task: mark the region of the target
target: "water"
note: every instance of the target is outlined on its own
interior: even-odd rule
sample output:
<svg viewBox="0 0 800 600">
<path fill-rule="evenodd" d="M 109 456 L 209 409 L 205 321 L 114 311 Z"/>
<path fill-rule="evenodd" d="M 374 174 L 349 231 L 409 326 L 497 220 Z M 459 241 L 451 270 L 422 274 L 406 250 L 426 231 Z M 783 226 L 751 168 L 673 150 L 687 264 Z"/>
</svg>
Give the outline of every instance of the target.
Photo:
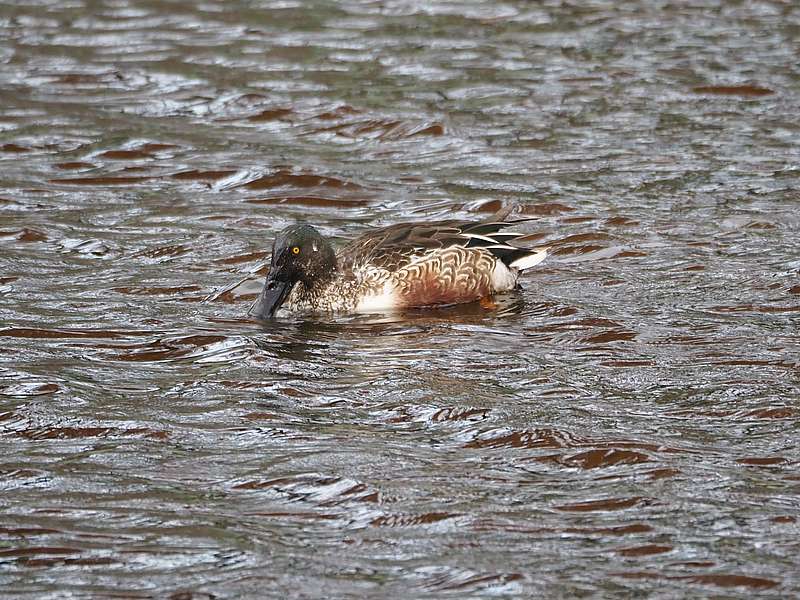
<svg viewBox="0 0 800 600">
<path fill-rule="evenodd" d="M 7 597 L 278 597 L 282 598 L 790 596 L 800 594 L 798 491 L 800 256 L 798 236 L 800 10 L 791 2 L 618 3 L 432 2 L 51 2 L 44 0 L 0 8 L 0 424 L 4 454 L 0 468 L 0 584 Z M 244 317 L 260 286 L 273 232 L 302 218 L 341 242 L 375 226 L 431 218 L 481 218 L 512 201 L 537 220 L 523 227 L 533 243 L 553 245 L 553 255 L 490 311 L 478 305 L 387 315 L 287 318 L 265 326 Z"/>
</svg>

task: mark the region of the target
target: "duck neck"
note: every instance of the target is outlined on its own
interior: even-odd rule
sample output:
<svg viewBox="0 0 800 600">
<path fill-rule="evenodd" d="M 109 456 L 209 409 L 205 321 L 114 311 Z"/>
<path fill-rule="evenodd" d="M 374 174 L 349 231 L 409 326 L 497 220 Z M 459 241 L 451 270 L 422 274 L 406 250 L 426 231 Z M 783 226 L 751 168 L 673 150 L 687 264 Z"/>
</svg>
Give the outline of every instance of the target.
<svg viewBox="0 0 800 600">
<path fill-rule="evenodd" d="M 328 287 L 335 278 L 338 273 L 338 269 L 334 266 L 329 270 L 315 274 L 315 276 L 311 278 L 307 278 L 300 281 L 298 286 L 302 289 L 305 294 L 318 294 L 323 290 Z"/>
<path fill-rule="evenodd" d="M 311 302 L 322 294 L 336 279 L 339 274 L 338 264 L 333 250 L 326 244 L 327 247 L 320 249 L 321 254 L 320 259 L 311 271 L 306 273 L 304 277 L 298 282 L 297 291 L 299 297 L 304 301 Z"/>
</svg>

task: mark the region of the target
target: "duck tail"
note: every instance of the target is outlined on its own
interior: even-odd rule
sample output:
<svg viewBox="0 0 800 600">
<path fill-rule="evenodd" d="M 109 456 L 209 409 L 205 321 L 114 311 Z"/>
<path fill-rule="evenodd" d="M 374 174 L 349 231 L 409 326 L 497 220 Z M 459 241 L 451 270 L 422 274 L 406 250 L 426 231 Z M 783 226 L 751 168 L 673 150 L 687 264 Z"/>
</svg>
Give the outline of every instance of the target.
<svg viewBox="0 0 800 600">
<path fill-rule="evenodd" d="M 509 263 L 509 267 L 513 267 L 521 271 L 528 269 L 544 261 L 548 254 L 549 247 L 542 247 L 528 250 L 525 250 L 523 254 Z"/>
</svg>

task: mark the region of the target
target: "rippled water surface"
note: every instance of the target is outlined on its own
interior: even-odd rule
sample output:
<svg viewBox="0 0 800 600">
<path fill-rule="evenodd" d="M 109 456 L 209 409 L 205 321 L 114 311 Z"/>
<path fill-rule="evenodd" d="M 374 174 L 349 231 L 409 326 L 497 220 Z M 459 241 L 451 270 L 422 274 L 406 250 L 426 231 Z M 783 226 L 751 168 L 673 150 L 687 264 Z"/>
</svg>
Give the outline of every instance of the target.
<svg viewBox="0 0 800 600">
<path fill-rule="evenodd" d="M 21 0 L 0 7 L 0 582 L 6 597 L 294 598 L 795 596 L 800 593 L 798 430 L 800 411 L 800 197 L 800 9 L 795 2 L 452 2 L 448 1 L 204 2 Z M 476 305 L 389 315 L 284 318 L 264 325 L 244 317 L 259 288 L 274 231 L 305 219 L 340 243 L 378 225 L 431 218 L 483 218 L 512 201 L 535 220 L 520 227 L 534 244 L 552 244 L 553 255 L 492 309 Z"/>
</svg>

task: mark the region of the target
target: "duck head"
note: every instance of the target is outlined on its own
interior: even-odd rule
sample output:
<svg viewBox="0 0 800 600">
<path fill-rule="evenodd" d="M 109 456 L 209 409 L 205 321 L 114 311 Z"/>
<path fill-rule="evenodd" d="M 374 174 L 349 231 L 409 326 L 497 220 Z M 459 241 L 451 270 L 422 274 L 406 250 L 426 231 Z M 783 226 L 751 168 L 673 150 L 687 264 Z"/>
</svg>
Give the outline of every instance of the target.
<svg viewBox="0 0 800 600">
<path fill-rule="evenodd" d="M 285 301 L 296 285 L 301 285 L 310 292 L 314 287 L 325 283 L 333 277 L 337 267 L 335 254 L 329 242 L 315 229 L 308 225 L 293 225 L 279 232 L 273 244 L 270 270 L 261 294 L 249 310 L 249 314 L 261 319 L 272 318 Z"/>
</svg>

